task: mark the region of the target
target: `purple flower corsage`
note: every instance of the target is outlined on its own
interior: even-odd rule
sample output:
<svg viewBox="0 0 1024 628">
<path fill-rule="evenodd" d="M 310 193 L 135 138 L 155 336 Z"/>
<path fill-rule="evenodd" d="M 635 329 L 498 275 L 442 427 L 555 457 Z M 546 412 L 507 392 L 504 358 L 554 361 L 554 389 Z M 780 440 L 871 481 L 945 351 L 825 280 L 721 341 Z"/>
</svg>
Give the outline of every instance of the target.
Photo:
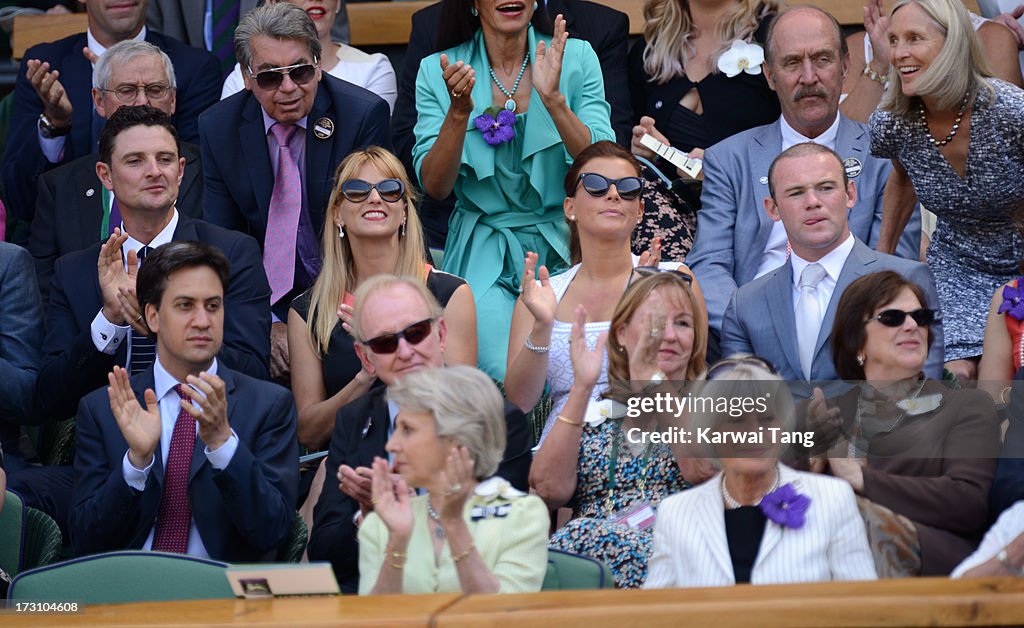
<svg viewBox="0 0 1024 628">
<path fill-rule="evenodd" d="M 1008 285 L 1003 288 L 1003 301 L 998 310 L 999 314 L 1007 313 L 1017 320 L 1024 320 L 1024 288 L 1020 288 Z"/>
<path fill-rule="evenodd" d="M 514 126 L 516 119 L 515 113 L 507 110 L 490 107 L 474 120 L 475 127 L 481 132 L 486 143 L 491 146 L 496 146 L 511 141 L 515 136 Z"/>
<path fill-rule="evenodd" d="M 792 483 L 787 483 L 764 496 L 760 503 L 760 507 L 766 517 L 775 523 L 787 528 L 799 529 L 805 524 L 805 514 L 811 501 L 808 496 L 798 493 Z"/>
</svg>

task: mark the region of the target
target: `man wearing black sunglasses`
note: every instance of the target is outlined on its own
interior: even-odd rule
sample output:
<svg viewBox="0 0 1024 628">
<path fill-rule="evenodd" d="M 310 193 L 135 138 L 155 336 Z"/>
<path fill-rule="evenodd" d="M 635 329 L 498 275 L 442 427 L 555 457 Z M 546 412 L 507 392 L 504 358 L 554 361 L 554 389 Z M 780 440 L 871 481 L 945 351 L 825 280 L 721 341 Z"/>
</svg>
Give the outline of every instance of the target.
<svg viewBox="0 0 1024 628">
<path fill-rule="evenodd" d="M 422 282 L 386 275 L 378 275 L 363 283 L 356 293 L 353 323 L 357 352 L 365 368 L 385 384 L 343 407 L 338 413 L 326 464 L 327 478 L 314 512 L 314 523 L 307 552 L 311 560 L 329 560 L 344 592 L 354 592 L 358 586 L 358 547 L 355 534 L 363 516 L 373 510 L 370 489 L 371 467 L 374 457 L 388 457 L 385 445 L 393 429 L 397 408 L 385 399 L 386 386 L 417 370 L 443 366 L 447 329 L 441 307 Z M 512 404 L 505 402 L 507 441 L 505 453 L 496 473 L 521 490 L 528 490 L 528 475 L 531 458 L 528 428 L 524 414 Z M 335 488 L 335 476 L 340 482 L 339 490 Z"/>
<path fill-rule="evenodd" d="M 925 264 L 879 253 L 851 234 L 846 214 L 856 201 L 856 188 L 845 176 L 842 162 L 835 152 L 819 144 L 804 142 L 785 150 L 772 163 L 768 173 L 771 196 L 764 201 L 768 216 L 783 225 L 792 251 L 785 264 L 739 288 L 726 309 L 722 327 L 721 344 L 723 356 L 741 353 L 757 355 L 776 365 L 781 376 L 790 382 L 794 396 L 809 397 L 814 386 L 820 386 L 826 395 L 837 394 L 844 388 L 832 360 L 829 338 L 842 292 L 858 277 L 883 270 L 893 270 L 923 288 L 928 306 L 937 307 L 938 301 L 933 275 Z M 943 332 L 940 320 L 935 320 L 929 328 L 933 338 L 924 370 L 928 377 L 940 380 L 943 367 Z"/>
<path fill-rule="evenodd" d="M 389 146 L 389 108 L 385 101 L 366 90 L 320 72 L 321 47 L 313 21 L 303 9 L 288 3 L 267 4 L 244 16 L 234 34 L 246 89 L 218 103 L 203 115 L 199 123 L 204 176 L 204 219 L 223 227 L 247 233 L 261 243 L 276 316 L 272 334 L 272 370 L 275 377 L 288 373 L 286 329 L 287 310 L 292 299 L 313 284 L 322 263 L 319 241 L 336 167 L 350 151 L 372 145 Z"/>
</svg>

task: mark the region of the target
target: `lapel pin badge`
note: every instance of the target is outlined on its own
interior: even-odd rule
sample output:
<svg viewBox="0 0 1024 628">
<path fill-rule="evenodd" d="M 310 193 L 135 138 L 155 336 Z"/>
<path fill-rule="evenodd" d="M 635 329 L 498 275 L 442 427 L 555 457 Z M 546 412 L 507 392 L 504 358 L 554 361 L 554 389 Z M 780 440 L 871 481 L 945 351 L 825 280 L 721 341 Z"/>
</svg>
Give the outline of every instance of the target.
<svg viewBox="0 0 1024 628">
<path fill-rule="evenodd" d="M 92 197 L 95 193 L 94 189 L 92 188 L 88 188 L 85 193 L 86 197 Z"/>
<path fill-rule="evenodd" d="M 768 183 L 768 177 L 766 176 L 762 176 L 759 181 L 761 185 L 767 185 Z"/>
<path fill-rule="evenodd" d="M 313 129 L 314 135 L 319 139 L 324 140 L 329 138 L 334 134 L 335 126 L 332 120 L 326 117 L 323 117 L 316 120 Z"/>
<path fill-rule="evenodd" d="M 843 165 L 848 178 L 855 178 L 862 172 L 863 168 L 861 161 L 859 159 L 850 157 L 843 160 Z"/>
</svg>

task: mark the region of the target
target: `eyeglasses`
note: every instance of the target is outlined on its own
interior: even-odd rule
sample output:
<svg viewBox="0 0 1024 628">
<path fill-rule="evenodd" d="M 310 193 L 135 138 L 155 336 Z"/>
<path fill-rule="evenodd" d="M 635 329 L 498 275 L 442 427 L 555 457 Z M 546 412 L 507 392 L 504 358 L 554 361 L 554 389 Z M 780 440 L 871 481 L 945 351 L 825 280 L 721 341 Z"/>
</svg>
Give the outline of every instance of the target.
<svg viewBox="0 0 1024 628">
<path fill-rule="evenodd" d="M 611 186 L 615 185 L 619 196 L 624 200 L 633 200 L 639 197 L 643 188 L 643 178 L 632 176 L 615 179 L 610 179 L 598 173 L 580 173 L 577 183 L 577 187 L 581 183 L 585 191 L 592 196 L 599 197 L 606 195 Z"/>
<path fill-rule="evenodd" d="M 402 181 L 393 179 L 385 179 L 374 184 L 360 179 L 351 179 L 344 182 L 341 189 L 343 196 L 351 202 L 356 203 L 362 202 L 368 198 L 372 190 L 376 189 L 382 200 L 389 202 L 396 202 L 402 199 L 405 192 L 405 187 Z"/>
<path fill-rule="evenodd" d="M 904 324 L 905 320 L 909 315 L 919 327 L 927 327 L 934 323 L 936 319 L 934 310 L 927 308 L 921 308 L 910 312 L 897 309 L 890 309 L 883 311 L 868 321 L 875 320 L 888 327 L 898 327 Z"/>
<path fill-rule="evenodd" d="M 648 277 L 657 275 L 663 273 L 669 273 L 673 276 L 683 281 L 684 283 L 692 285 L 693 279 L 692 275 L 686 273 L 675 269 L 662 268 L 657 266 L 640 266 L 634 268 L 634 273 L 641 277 Z"/>
<path fill-rule="evenodd" d="M 403 337 L 410 345 L 417 345 L 430 335 L 434 319 L 430 318 L 411 324 L 402 330 L 392 334 L 386 334 L 364 341 L 365 345 L 376 354 L 392 354 L 398 349 L 399 341 Z"/>
<path fill-rule="evenodd" d="M 248 71 L 251 76 L 254 76 L 257 84 L 261 88 L 267 90 L 277 89 L 283 82 L 285 75 L 290 76 L 292 81 L 297 84 L 304 84 L 314 79 L 317 66 L 316 64 L 303 63 L 287 66 L 272 68 L 254 73 L 250 67 Z"/>
<path fill-rule="evenodd" d="M 749 355 L 722 359 L 717 362 L 707 369 L 705 376 L 705 380 L 712 380 L 716 374 L 720 375 L 740 365 L 749 365 L 763 368 L 773 375 L 778 375 L 776 367 L 771 363 L 764 359 L 757 356 Z"/>
<path fill-rule="evenodd" d="M 145 93 L 147 99 L 151 101 L 160 101 L 167 97 L 171 90 L 169 86 L 161 83 L 144 85 L 123 85 L 119 86 L 115 89 L 100 89 L 101 92 L 113 93 L 120 103 L 133 103 L 137 98 L 138 93 L 141 91 Z"/>
</svg>

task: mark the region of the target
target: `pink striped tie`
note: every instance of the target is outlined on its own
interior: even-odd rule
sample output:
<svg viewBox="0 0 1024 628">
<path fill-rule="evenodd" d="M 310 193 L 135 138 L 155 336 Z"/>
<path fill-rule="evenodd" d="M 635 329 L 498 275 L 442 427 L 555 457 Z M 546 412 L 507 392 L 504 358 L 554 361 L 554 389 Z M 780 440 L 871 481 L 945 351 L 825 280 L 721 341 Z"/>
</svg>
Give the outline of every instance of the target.
<svg viewBox="0 0 1024 628">
<path fill-rule="evenodd" d="M 188 492 L 188 477 L 196 439 L 196 420 L 181 407 L 172 434 L 164 477 L 163 490 L 156 523 L 152 547 L 154 551 L 181 553 L 187 553 L 189 532 L 191 523 L 191 508 Z M 175 385 L 175 390 L 181 399 L 188 401 L 189 397 L 183 393 L 183 385 Z"/>
<path fill-rule="evenodd" d="M 275 123 L 271 130 L 278 142 L 278 166 L 269 208 L 267 227 L 265 238 L 263 260 L 272 292 L 271 303 L 275 304 L 292 289 L 294 280 L 297 231 L 301 208 L 302 190 L 299 168 L 289 149 L 289 144 L 298 126 Z"/>
</svg>

